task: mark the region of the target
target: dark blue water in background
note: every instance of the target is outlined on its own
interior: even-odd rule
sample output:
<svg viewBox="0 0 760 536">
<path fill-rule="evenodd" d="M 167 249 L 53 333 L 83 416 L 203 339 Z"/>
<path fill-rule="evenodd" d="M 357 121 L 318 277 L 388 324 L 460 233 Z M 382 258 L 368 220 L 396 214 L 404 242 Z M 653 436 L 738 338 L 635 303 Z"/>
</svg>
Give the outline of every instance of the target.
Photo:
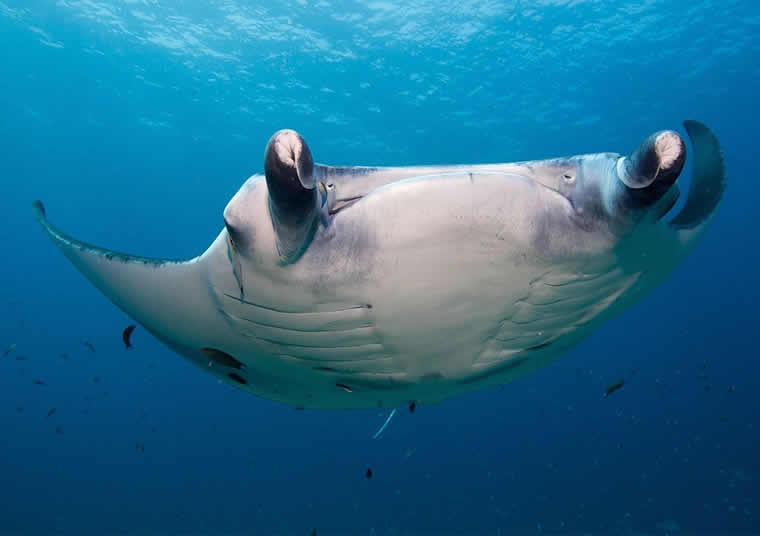
<svg viewBox="0 0 760 536">
<path fill-rule="evenodd" d="M 16 349 L 0 361 L 0 534 L 312 534 L 387 534 L 692 533 L 760 533 L 758 306 L 757 94 L 760 89 L 760 5 L 746 0 L 615 2 L 564 0 L 475 2 L 304 0 L 251 4 L 229 0 L 172 3 L 155 0 L 1 0 L 0 5 L 0 207 L 4 219 L 0 231 L 0 353 L 14 343 Z M 264 145 L 273 131 L 288 127 L 301 131 L 319 163 L 384 165 L 499 162 L 605 151 L 628 152 L 655 129 L 681 128 L 682 119 L 702 120 L 718 134 L 724 148 L 730 183 L 715 223 L 695 252 L 654 292 L 550 367 L 511 384 L 398 414 L 380 440 L 370 439 L 388 412 L 298 412 L 223 385 L 168 350 L 139 327 L 133 335 L 135 351 L 125 352 L 120 332 L 131 321 L 83 278 L 44 236 L 32 217 L 31 200 L 42 198 L 54 223 L 90 243 L 147 256 L 187 258 L 201 253 L 221 230 L 223 207 L 248 176 L 262 170 Z M 622 376 L 626 387 L 604 400 L 605 385 Z"/>
</svg>

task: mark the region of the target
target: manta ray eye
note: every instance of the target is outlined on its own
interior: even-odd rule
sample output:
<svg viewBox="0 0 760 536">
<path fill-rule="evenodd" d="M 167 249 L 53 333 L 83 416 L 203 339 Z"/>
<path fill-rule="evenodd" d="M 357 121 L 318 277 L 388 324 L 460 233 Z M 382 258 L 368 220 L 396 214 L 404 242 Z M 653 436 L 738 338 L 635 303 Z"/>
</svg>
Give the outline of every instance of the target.
<svg viewBox="0 0 760 536">
<path fill-rule="evenodd" d="M 564 173 L 563 175 L 563 179 L 566 183 L 570 184 L 574 182 L 575 180 L 575 176 L 572 174 L 568 173 Z"/>
</svg>

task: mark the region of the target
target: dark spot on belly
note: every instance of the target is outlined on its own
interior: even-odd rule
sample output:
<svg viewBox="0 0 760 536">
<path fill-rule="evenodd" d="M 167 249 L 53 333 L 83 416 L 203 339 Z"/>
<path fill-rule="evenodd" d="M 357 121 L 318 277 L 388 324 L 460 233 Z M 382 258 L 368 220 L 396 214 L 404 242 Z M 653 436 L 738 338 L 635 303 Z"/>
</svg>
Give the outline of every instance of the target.
<svg viewBox="0 0 760 536">
<path fill-rule="evenodd" d="M 247 384 L 247 381 L 241 376 L 235 373 L 230 373 L 229 372 L 228 377 L 233 380 L 240 384 L 245 385 Z"/>
<path fill-rule="evenodd" d="M 201 348 L 201 353 L 215 363 L 223 366 L 240 370 L 244 369 L 245 367 L 242 362 L 241 362 L 229 354 L 220 350 L 212 348 Z"/>
</svg>

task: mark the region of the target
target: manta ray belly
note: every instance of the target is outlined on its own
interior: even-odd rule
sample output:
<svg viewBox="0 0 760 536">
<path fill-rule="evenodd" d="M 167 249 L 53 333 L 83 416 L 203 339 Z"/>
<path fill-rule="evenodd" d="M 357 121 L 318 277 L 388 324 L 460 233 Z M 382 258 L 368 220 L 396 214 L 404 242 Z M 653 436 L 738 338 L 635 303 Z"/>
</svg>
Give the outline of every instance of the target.
<svg viewBox="0 0 760 536">
<path fill-rule="evenodd" d="M 392 407 L 413 400 L 431 402 L 477 388 L 485 382 L 505 381 L 534 357 L 548 355 L 537 351 L 585 326 L 630 284 L 619 271 L 610 270 L 611 258 L 603 266 L 593 253 L 603 246 L 587 244 L 567 253 L 564 241 L 577 239 L 569 234 L 557 245 L 543 237 L 541 206 L 547 204 L 545 189 L 521 177 L 500 173 L 486 174 L 455 173 L 446 177 L 434 176 L 398 184 L 376 196 L 368 196 L 341 213 L 330 229 L 319 235 L 297 264 L 271 271 L 260 264 L 244 263 L 245 295 L 241 300 L 233 261 L 221 267 L 213 285 L 218 304 L 237 338 L 226 341 L 224 349 L 246 365 L 244 389 L 299 406 L 330 408 Z M 602 268 L 596 272 L 583 271 L 592 264 Z M 563 225 L 562 233 L 577 232 Z"/>
</svg>

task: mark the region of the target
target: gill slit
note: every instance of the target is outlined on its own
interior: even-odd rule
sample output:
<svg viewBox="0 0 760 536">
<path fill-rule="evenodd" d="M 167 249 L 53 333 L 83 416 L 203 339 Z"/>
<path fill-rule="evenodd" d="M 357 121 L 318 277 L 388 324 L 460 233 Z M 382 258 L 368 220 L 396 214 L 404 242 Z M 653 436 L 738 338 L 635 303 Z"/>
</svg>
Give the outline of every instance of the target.
<svg viewBox="0 0 760 536">
<path fill-rule="evenodd" d="M 240 293 L 240 300 L 244 301 L 244 286 L 242 274 L 242 270 L 239 255 L 231 237 L 228 233 L 227 238 L 229 255 L 233 266 L 233 274 L 235 277 L 239 287 Z"/>
</svg>

